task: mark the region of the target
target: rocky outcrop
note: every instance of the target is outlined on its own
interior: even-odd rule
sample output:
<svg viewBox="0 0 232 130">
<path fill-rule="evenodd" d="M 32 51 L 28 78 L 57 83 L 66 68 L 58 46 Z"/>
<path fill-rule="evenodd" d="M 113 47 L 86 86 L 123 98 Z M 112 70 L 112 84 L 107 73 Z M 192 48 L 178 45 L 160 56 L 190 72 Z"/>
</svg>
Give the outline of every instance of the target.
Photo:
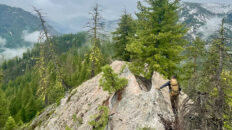
<svg viewBox="0 0 232 130">
<path fill-rule="evenodd" d="M 169 129 L 166 127 L 172 127 L 167 123 L 175 120 L 172 110 L 170 100 L 168 92 L 168 88 L 164 88 L 161 92 L 155 89 L 167 81 L 158 73 L 154 72 L 151 84 L 150 82 L 134 76 L 130 71 L 128 67 L 122 67 L 126 65 L 126 62 L 116 61 L 111 65 L 113 69 L 117 73 L 121 72 L 120 76 L 128 79 L 128 84 L 120 93 L 116 93 L 112 95 L 109 95 L 108 92 L 103 91 L 99 84 L 99 79 L 101 78 L 101 74 L 98 75 L 82 84 L 65 97 L 61 101 L 60 105 L 56 107 L 51 107 L 35 119 L 31 124 L 31 128 L 38 130 L 64 130 L 67 126 L 74 130 L 91 130 L 92 128 L 88 123 L 92 118 L 93 115 L 99 113 L 98 106 L 103 105 L 109 106 L 110 113 L 108 125 L 106 129 L 109 130 L 136 130 L 142 128 L 154 128 L 157 130 L 162 130 Z M 117 97 L 120 96 L 120 99 Z"/>
</svg>

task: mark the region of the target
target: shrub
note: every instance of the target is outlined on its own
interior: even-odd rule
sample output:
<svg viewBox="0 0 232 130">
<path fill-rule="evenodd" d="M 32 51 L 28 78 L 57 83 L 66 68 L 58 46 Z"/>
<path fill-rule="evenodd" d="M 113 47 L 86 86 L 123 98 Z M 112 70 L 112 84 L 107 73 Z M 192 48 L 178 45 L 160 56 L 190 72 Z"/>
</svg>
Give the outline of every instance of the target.
<svg viewBox="0 0 232 130">
<path fill-rule="evenodd" d="M 117 75 L 119 74 L 114 73 L 111 67 L 112 66 L 107 65 L 102 68 L 103 74 L 101 79 L 100 80 L 100 84 L 103 88 L 104 91 L 108 91 L 110 93 L 116 92 L 124 87 L 128 84 L 128 80 L 124 78 L 121 78 Z"/>
<path fill-rule="evenodd" d="M 82 117 L 78 117 L 78 119 L 77 117 L 78 123 L 82 124 L 83 122 L 83 118 Z"/>
<path fill-rule="evenodd" d="M 137 129 L 140 130 L 155 130 L 155 128 L 145 127 L 143 128 Z"/>
<path fill-rule="evenodd" d="M 72 117 L 73 121 L 76 122 L 77 120 L 76 114 L 75 113 Z"/>
<path fill-rule="evenodd" d="M 9 116 L 5 125 L 5 129 L 3 130 L 15 130 L 17 126 L 13 117 L 10 116 L 10 118 Z"/>
<path fill-rule="evenodd" d="M 71 127 L 70 129 L 67 125 L 65 129 L 66 130 L 71 130 Z"/>
<path fill-rule="evenodd" d="M 100 106 L 99 109 L 100 113 L 97 114 L 93 116 L 93 120 L 89 122 L 89 126 L 90 124 L 93 128 L 93 130 L 105 130 L 106 127 L 108 123 L 108 120 L 109 108 L 105 106 Z"/>
</svg>

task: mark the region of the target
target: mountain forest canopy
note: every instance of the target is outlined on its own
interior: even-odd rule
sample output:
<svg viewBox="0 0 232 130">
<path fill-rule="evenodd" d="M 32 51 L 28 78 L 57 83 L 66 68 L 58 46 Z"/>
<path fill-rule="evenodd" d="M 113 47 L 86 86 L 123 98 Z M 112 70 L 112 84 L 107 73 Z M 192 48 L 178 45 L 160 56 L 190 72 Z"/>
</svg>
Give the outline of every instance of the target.
<svg viewBox="0 0 232 130">
<path fill-rule="evenodd" d="M 183 90 L 194 103 L 187 107 L 191 107 L 189 112 L 194 114 L 194 119 L 184 120 L 187 122 L 191 122 L 192 126 L 182 126 L 182 128 L 191 130 L 198 129 L 204 130 L 207 129 L 232 129 L 232 73 L 231 40 L 228 36 L 229 30 L 225 29 L 226 18 L 221 20 L 221 26 L 214 32 L 217 36 L 211 37 L 208 41 L 200 38 L 189 39 L 188 34 L 189 29 L 179 19 L 179 13 L 182 9 L 179 0 L 170 1 L 168 0 L 146 0 L 137 4 L 138 11 L 134 15 L 129 13 L 125 10 L 121 16 L 116 29 L 111 33 L 104 32 L 104 17 L 98 3 L 91 11 L 91 18 L 88 23 L 88 31 L 79 32 L 75 34 L 67 34 L 56 36 L 50 36 L 48 27 L 39 10 L 35 10 L 37 13 L 43 30 L 41 36 L 45 36 L 44 40 L 35 44 L 33 48 L 28 50 L 20 57 L 16 57 L 5 61 L 1 64 L 0 75 L 0 129 L 22 129 L 27 128 L 34 118 L 42 113 L 45 109 L 51 105 L 59 105 L 62 98 L 68 93 L 86 81 L 99 74 L 103 70 L 104 79 L 101 79 L 102 87 L 112 93 L 123 88 L 128 82 L 124 79 L 119 78 L 113 71 L 109 64 L 116 60 L 125 60 L 133 74 L 150 81 L 154 71 L 163 75 L 167 78 L 173 75 L 177 75 L 177 78 Z"/>
</svg>

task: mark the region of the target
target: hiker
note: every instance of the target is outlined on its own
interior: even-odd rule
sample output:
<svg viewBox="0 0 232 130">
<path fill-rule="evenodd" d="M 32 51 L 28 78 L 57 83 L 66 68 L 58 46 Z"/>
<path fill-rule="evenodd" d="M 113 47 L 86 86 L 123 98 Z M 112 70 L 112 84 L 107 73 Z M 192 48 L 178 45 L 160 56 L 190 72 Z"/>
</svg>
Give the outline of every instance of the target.
<svg viewBox="0 0 232 130">
<path fill-rule="evenodd" d="M 159 90 L 167 86 L 169 86 L 169 90 L 170 96 L 171 104 L 174 114 L 177 114 L 178 106 L 178 97 L 180 93 L 181 89 L 177 81 L 176 76 L 172 76 L 170 80 L 171 81 L 169 81 L 163 85 L 159 88 L 157 89 Z"/>
</svg>

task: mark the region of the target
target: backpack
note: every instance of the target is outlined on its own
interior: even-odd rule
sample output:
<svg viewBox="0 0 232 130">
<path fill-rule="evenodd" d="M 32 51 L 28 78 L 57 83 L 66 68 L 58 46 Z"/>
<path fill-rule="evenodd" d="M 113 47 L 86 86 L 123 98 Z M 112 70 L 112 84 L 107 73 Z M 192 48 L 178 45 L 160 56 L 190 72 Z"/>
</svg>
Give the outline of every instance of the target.
<svg viewBox="0 0 232 130">
<path fill-rule="evenodd" d="M 179 87 L 178 83 L 176 79 L 172 79 L 170 80 L 171 90 L 171 94 L 170 92 L 171 96 L 178 96 L 179 94 Z"/>
</svg>

